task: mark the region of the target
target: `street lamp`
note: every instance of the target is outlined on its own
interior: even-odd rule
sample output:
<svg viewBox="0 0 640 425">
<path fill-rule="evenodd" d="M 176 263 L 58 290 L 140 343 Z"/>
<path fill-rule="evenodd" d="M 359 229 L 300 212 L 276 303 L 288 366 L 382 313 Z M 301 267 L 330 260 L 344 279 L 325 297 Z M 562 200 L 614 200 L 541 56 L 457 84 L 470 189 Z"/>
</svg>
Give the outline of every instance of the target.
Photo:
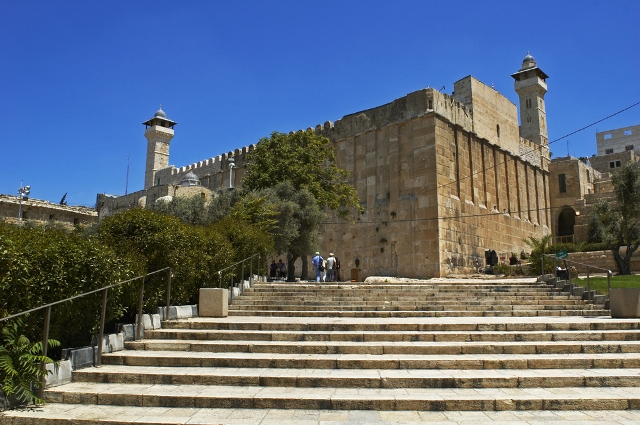
<svg viewBox="0 0 640 425">
<path fill-rule="evenodd" d="M 30 194 L 30 186 L 23 186 L 18 189 L 19 198 L 19 209 L 18 222 L 22 222 L 22 204 L 23 198 L 27 199 L 29 194 Z"/>
<path fill-rule="evenodd" d="M 230 177 L 229 188 L 232 189 L 233 189 L 233 168 L 235 168 L 235 161 L 233 157 L 229 157 L 228 160 L 229 165 Z"/>
</svg>

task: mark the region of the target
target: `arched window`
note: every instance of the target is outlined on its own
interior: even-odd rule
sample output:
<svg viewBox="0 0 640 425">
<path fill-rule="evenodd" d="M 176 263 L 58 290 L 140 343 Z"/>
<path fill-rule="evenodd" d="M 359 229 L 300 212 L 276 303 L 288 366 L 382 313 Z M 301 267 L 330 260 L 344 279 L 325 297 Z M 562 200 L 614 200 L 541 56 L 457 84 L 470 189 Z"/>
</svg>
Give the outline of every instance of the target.
<svg viewBox="0 0 640 425">
<path fill-rule="evenodd" d="M 497 137 L 500 137 L 500 127 L 498 123 L 496 126 Z"/>
</svg>

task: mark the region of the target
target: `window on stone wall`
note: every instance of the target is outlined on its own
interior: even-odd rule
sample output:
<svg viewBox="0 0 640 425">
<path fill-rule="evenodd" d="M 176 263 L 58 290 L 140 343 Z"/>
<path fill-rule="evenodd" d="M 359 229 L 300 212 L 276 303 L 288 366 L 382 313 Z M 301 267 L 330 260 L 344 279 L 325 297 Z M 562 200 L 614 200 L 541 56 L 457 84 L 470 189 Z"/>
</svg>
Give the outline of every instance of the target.
<svg viewBox="0 0 640 425">
<path fill-rule="evenodd" d="M 604 137 L 604 139 L 610 139 L 612 138 L 612 134 L 605 134 Z"/>
<path fill-rule="evenodd" d="M 74 218 L 73 221 L 74 226 L 77 225 L 81 224 L 80 223 L 80 222 L 79 218 Z"/>
<path fill-rule="evenodd" d="M 54 219 L 54 215 L 52 214 L 49 215 L 49 220 L 53 220 Z"/>
<path fill-rule="evenodd" d="M 590 183 L 591 181 L 590 175 L 590 171 L 588 170 L 586 170 L 587 178 L 587 182 Z"/>
<path fill-rule="evenodd" d="M 621 167 L 621 161 L 619 160 L 614 162 L 616 163 L 615 164 L 616 168 L 619 167 Z"/>
<path fill-rule="evenodd" d="M 558 179 L 559 177 L 559 192 L 561 193 L 565 193 L 566 191 L 566 175 L 564 174 L 559 174 Z"/>
<path fill-rule="evenodd" d="M 634 150 L 634 145 L 626 145 L 625 148 L 626 151 L 629 151 Z"/>
<path fill-rule="evenodd" d="M 433 105 L 432 100 L 429 100 L 428 105 L 428 109 L 433 109 Z"/>
<path fill-rule="evenodd" d="M 525 103 L 526 105 L 526 107 L 527 109 L 531 108 L 531 99 L 526 99 Z"/>
<path fill-rule="evenodd" d="M 608 148 L 610 149 L 605 149 L 605 154 L 613 154 L 614 151 L 613 148 Z"/>
<path fill-rule="evenodd" d="M 611 168 L 615 168 L 615 161 L 610 161 L 609 163 L 609 167 Z"/>
<path fill-rule="evenodd" d="M 500 128 L 499 123 L 496 127 L 497 137 L 500 137 Z"/>
<path fill-rule="evenodd" d="M 625 130 L 624 133 L 625 136 L 632 135 L 632 130 Z"/>
</svg>

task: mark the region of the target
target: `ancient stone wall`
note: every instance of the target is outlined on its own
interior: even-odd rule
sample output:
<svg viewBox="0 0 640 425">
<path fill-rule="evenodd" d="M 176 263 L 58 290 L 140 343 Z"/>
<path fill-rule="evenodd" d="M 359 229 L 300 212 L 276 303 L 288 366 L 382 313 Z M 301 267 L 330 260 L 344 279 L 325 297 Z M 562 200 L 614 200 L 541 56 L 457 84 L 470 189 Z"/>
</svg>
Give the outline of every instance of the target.
<svg viewBox="0 0 640 425">
<path fill-rule="evenodd" d="M 454 90 L 453 97 L 470 109 L 473 115 L 473 130 L 479 138 L 485 139 L 494 145 L 498 146 L 514 155 L 520 155 L 518 142 L 520 137 L 517 116 L 517 106 L 510 101 L 495 89 L 481 82 L 472 76 L 468 76 L 454 83 Z"/>
<path fill-rule="evenodd" d="M 504 148 L 474 134 L 473 116 L 465 106 L 451 97 L 431 89 L 425 89 L 383 106 L 347 116 L 333 124 L 329 122 L 316 127 L 316 132 L 330 137 L 336 149 L 337 165 L 349 171 L 365 211 L 352 225 L 332 218 L 321 228 L 324 238 L 322 244 L 323 253 L 334 252 L 340 258 L 345 271 L 354 267 L 363 268 L 363 275 L 400 275 L 410 277 L 438 276 L 475 269 L 484 262 L 484 249 L 494 249 L 501 252 L 518 252 L 527 248 L 522 239 L 532 235 L 539 237 L 548 231 L 548 217 L 537 213 L 547 205 L 546 172 Z M 519 152 L 519 137 L 514 137 L 513 150 Z"/>
</svg>

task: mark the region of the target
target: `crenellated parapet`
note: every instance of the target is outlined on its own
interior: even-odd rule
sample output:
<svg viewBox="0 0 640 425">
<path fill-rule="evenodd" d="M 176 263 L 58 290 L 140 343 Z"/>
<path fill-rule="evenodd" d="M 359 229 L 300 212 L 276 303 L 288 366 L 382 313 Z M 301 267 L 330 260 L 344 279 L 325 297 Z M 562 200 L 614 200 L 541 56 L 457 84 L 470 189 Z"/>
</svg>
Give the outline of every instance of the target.
<svg viewBox="0 0 640 425">
<path fill-rule="evenodd" d="M 395 123 L 402 123 L 427 114 L 434 113 L 443 117 L 452 123 L 468 131 L 473 131 L 473 119 L 472 112 L 460 102 L 447 94 L 431 88 L 427 88 L 409 94 L 390 103 L 378 107 L 347 115 L 335 122 L 327 121 L 323 124 L 317 124 L 314 130 L 316 134 L 324 136 L 332 140 L 338 140 L 376 130 Z"/>
<path fill-rule="evenodd" d="M 164 169 L 156 171 L 156 181 L 161 185 L 178 185 L 186 173 L 193 172 L 199 179 L 210 178 L 218 174 L 228 172 L 229 168 L 229 158 L 234 158 L 235 168 L 244 168 L 246 165 L 248 153 L 255 149 L 255 143 L 217 156 L 184 166 L 176 167 L 172 165 Z"/>
<path fill-rule="evenodd" d="M 549 169 L 550 153 L 548 145 L 543 145 L 536 143 L 524 138 L 520 137 L 519 146 L 519 155 L 522 160 L 527 162 L 546 171 Z"/>
</svg>

